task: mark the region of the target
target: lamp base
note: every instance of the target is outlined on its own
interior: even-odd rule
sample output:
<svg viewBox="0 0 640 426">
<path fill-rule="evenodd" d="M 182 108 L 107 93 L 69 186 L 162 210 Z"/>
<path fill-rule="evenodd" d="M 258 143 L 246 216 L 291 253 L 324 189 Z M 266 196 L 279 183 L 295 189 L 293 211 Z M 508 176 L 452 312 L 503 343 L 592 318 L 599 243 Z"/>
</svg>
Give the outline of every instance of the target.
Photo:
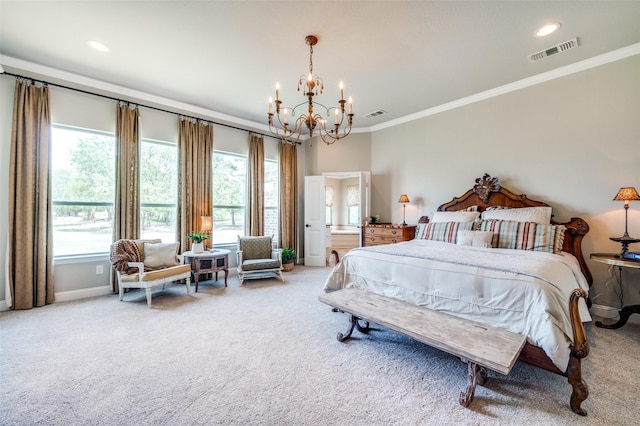
<svg viewBox="0 0 640 426">
<path fill-rule="evenodd" d="M 629 235 L 625 234 L 624 236 L 620 237 L 611 237 L 610 240 L 620 243 L 622 246 L 620 257 L 623 257 L 628 251 L 628 244 L 639 243 L 640 239 L 630 237 Z"/>
</svg>

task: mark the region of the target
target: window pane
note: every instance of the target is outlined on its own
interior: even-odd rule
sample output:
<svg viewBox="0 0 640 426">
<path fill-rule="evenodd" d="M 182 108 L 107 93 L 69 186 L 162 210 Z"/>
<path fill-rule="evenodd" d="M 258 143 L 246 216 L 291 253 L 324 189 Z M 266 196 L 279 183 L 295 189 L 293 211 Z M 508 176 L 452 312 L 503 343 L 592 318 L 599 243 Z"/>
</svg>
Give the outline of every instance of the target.
<svg viewBox="0 0 640 426">
<path fill-rule="evenodd" d="M 55 125 L 52 129 L 52 153 L 51 164 L 54 256 L 102 253 L 108 252 L 112 239 L 112 224 L 115 181 L 115 137 L 110 134 Z"/>
<path fill-rule="evenodd" d="M 236 243 L 238 235 L 245 236 L 246 208 L 247 168 L 247 160 L 244 156 L 215 152 L 213 156 L 213 222 L 212 244 Z"/>
<path fill-rule="evenodd" d="M 145 139 L 141 145 L 140 170 L 140 200 L 141 204 L 140 213 L 141 238 L 150 239 L 159 238 L 164 242 L 175 242 L 176 228 L 177 180 L 177 145 L 170 143 Z"/>
<path fill-rule="evenodd" d="M 264 164 L 265 169 L 264 188 L 264 201 L 265 209 L 264 213 L 265 217 L 264 224 L 265 235 L 274 235 L 274 243 L 277 248 L 278 244 L 279 208 L 279 167 L 277 161 L 267 160 Z"/>
</svg>

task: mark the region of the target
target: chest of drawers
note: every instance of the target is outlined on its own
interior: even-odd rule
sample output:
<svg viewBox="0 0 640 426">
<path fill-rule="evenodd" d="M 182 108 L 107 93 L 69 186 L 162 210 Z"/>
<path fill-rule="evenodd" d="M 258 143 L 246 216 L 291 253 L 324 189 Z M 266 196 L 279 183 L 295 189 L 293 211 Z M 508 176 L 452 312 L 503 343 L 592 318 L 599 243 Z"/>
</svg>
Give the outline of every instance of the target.
<svg viewBox="0 0 640 426">
<path fill-rule="evenodd" d="M 364 226 L 363 233 L 363 247 L 385 244 L 391 244 L 410 240 L 415 238 L 416 226 L 412 225 L 408 225 L 374 224 L 369 224 Z"/>
</svg>

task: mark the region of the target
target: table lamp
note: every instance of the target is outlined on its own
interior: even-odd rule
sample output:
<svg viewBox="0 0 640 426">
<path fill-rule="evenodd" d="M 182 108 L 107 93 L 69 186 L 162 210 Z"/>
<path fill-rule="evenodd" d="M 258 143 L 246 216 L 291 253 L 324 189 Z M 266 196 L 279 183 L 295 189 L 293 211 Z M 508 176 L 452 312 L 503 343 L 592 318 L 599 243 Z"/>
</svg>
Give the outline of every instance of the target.
<svg viewBox="0 0 640 426">
<path fill-rule="evenodd" d="M 632 243 L 640 242 L 640 239 L 636 239 L 629 236 L 628 231 L 628 210 L 630 201 L 640 201 L 640 196 L 637 191 L 634 187 L 621 187 L 618 192 L 612 201 L 624 201 L 625 217 L 625 231 L 623 236 L 615 238 L 609 238 L 612 240 L 618 242 L 622 244 L 621 256 L 624 256 L 628 251 L 628 245 Z"/>
<path fill-rule="evenodd" d="M 212 216 L 201 216 L 201 230 L 208 234 L 209 234 L 210 238 L 211 239 L 212 228 L 213 224 L 212 220 Z M 212 240 L 210 246 L 213 247 L 212 242 Z M 206 247 L 206 243 L 205 241 L 205 245 Z"/>
<path fill-rule="evenodd" d="M 406 194 L 402 194 L 398 202 L 403 203 L 403 221 L 402 225 L 404 226 L 408 225 L 406 223 L 406 203 L 409 203 L 410 201 L 407 195 Z"/>
</svg>

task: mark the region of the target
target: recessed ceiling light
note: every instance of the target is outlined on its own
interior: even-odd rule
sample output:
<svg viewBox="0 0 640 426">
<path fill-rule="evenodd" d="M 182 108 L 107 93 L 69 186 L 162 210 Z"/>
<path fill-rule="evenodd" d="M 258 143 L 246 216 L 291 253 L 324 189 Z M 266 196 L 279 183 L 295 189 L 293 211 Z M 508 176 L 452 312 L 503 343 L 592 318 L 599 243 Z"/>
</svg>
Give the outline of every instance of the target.
<svg viewBox="0 0 640 426">
<path fill-rule="evenodd" d="M 89 45 L 89 46 L 99 51 L 104 52 L 109 52 L 109 47 L 102 43 L 98 41 L 91 40 L 86 43 Z"/>
<path fill-rule="evenodd" d="M 536 38 L 537 37 L 543 37 L 549 35 L 554 32 L 560 28 L 560 23 L 555 22 L 553 23 L 547 24 L 538 29 L 535 33 Z"/>
</svg>

